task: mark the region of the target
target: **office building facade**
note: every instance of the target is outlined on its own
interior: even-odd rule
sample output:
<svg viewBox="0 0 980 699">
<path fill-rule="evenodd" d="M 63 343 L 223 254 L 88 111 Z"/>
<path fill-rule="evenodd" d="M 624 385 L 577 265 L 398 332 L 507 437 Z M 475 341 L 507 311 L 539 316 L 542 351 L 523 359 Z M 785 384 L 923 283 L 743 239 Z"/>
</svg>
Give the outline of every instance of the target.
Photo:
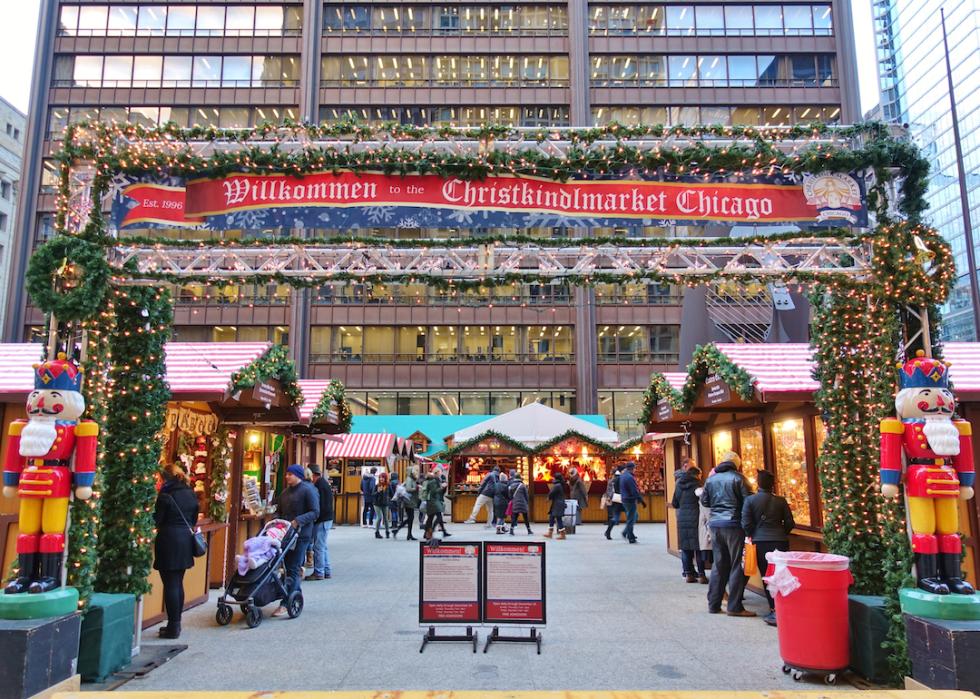
<svg viewBox="0 0 980 699">
<path fill-rule="evenodd" d="M 57 173 L 50 158 L 67 123 L 91 118 L 239 127 L 283 119 L 473 125 L 493 122 L 524 126 L 660 123 L 787 124 L 813 121 L 850 122 L 858 118 L 849 0 L 798 2 L 531 2 L 257 2 L 64 2 L 47 3 L 42 15 L 29 144 L 30 186 L 25 189 L 25 211 L 18 221 L 20 275 L 31 247 L 50 235 Z M 288 343 L 305 376 L 338 378 L 346 382 L 356 410 L 372 413 L 499 413 L 535 399 L 567 411 L 606 413 L 616 428 L 632 433 L 650 371 L 675 368 L 679 357 L 682 296 L 678 289 L 648 284 L 608 285 L 586 290 L 567 285 L 517 285 L 453 293 L 407 284 L 374 285 L 348 284 L 301 291 L 275 287 L 187 286 L 177 289 L 176 332 L 178 340 L 274 340 Z M 43 320 L 20 294 L 5 332 L 9 338 L 26 338 Z M 723 234 L 726 226 L 706 231 L 691 226 L 630 229 L 631 236 Z M 465 230 L 386 229 L 380 220 L 377 236 L 429 237 L 469 235 Z M 544 227 L 521 232 L 548 238 L 564 232 Z"/>
<path fill-rule="evenodd" d="M 911 135 L 931 163 L 927 220 L 943 234 L 952 246 L 959 275 L 944 317 L 944 338 L 950 340 L 968 341 L 977 340 L 974 317 L 980 310 L 975 308 L 971 296 L 966 227 L 967 218 L 975 234 L 980 231 L 980 62 L 980 0 L 874 0 L 883 118 L 908 126 Z M 962 202 L 951 108 L 953 97 L 956 101 L 963 159 L 966 173 L 967 215 Z M 951 71 L 947 71 L 946 57 L 941 22 L 940 9 L 945 9 Z M 949 87 L 949 74 L 953 84 L 952 96 Z"/>
<path fill-rule="evenodd" d="M 0 324 L 4 321 L 7 310 L 7 295 L 9 287 L 11 264 L 11 249 L 21 176 L 26 124 L 26 116 L 15 107 L 0 97 Z"/>
</svg>

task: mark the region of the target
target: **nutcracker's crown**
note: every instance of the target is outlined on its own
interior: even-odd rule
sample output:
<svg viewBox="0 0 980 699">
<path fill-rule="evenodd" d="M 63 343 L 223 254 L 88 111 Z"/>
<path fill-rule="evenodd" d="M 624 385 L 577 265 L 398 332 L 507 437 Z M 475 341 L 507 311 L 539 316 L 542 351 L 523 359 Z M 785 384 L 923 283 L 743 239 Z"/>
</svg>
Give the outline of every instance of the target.
<svg viewBox="0 0 980 699">
<path fill-rule="evenodd" d="M 79 391 L 82 377 L 78 366 L 72 361 L 67 359 L 65 353 L 59 353 L 56 359 L 47 361 L 34 365 L 35 371 L 35 390 L 48 390 Z"/>
<path fill-rule="evenodd" d="M 914 358 L 907 360 L 904 364 L 900 364 L 899 379 L 901 389 L 912 388 L 926 388 L 949 389 L 949 363 L 942 360 L 924 356 L 924 352 L 920 349 Z"/>
</svg>

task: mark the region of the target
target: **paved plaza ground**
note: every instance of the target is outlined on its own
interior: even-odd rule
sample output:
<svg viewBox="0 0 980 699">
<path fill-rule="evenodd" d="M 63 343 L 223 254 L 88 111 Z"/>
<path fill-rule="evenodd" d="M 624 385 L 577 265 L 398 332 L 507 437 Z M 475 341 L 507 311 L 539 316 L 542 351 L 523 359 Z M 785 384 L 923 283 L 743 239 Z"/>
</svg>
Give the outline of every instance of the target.
<svg viewBox="0 0 980 699">
<path fill-rule="evenodd" d="M 418 624 L 418 548 L 415 542 L 374 539 L 372 530 L 342 526 L 329 534 L 333 580 L 303 584 L 306 606 L 298 620 L 266 618 L 256 630 L 247 629 L 238 612 L 230 627 L 218 627 L 214 619 L 216 591 L 211 602 L 185 613 L 182 638 L 188 649 L 144 678 L 127 683 L 125 690 L 276 690 L 399 689 L 471 690 L 640 689 L 725 689 L 729 690 L 820 689 L 822 684 L 795 683 L 782 673 L 775 629 L 757 619 L 707 614 L 705 586 L 683 582 L 678 559 L 666 553 L 664 525 L 639 525 L 640 544 L 630 546 L 616 534 L 613 541 L 604 540 L 600 525 L 585 525 L 566 540 L 547 543 L 547 620 L 541 657 L 528 644 L 496 645 L 474 655 L 466 644 L 436 644 L 419 654 L 421 631 Z M 453 541 L 498 538 L 477 524 L 449 526 Z M 766 605 L 761 597 L 747 592 L 746 607 L 761 613 Z M 155 627 L 147 632 L 145 643 L 158 643 Z M 538 523 L 536 535 L 546 530 Z"/>
</svg>

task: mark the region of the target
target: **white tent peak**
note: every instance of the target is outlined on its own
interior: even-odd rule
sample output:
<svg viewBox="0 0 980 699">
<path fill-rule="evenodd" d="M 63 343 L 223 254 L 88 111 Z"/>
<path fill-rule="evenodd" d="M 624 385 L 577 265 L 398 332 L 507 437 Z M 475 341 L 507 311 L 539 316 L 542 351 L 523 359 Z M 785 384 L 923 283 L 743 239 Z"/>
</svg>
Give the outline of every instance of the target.
<svg viewBox="0 0 980 699">
<path fill-rule="evenodd" d="M 590 439 L 615 446 L 619 441 L 619 433 L 535 402 L 455 432 L 451 437 L 454 445 L 471 440 L 489 432 L 498 433 L 528 446 L 537 446 L 569 432 L 574 432 Z"/>
</svg>

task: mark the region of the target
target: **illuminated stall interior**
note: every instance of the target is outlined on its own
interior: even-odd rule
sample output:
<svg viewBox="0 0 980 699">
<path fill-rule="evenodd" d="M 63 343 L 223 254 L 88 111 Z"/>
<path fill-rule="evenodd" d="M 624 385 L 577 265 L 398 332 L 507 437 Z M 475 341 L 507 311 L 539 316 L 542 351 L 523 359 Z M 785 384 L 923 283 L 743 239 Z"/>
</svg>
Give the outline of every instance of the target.
<svg viewBox="0 0 980 699">
<path fill-rule="evenodd" d="M 663 521 L 664 511 L 661 494 L 664 486 L 663 443 L 648 443 L 637 439 L 620 445 L 617 433 L 608 429 L 603 416 L 572 416 L 535 403 L 457 431 L 446 438 L 447 449 L 441 454 L 449 460 L 454 522 L 464 520 L 474 505 L 479 486 L 486 474 L 498 465 L 503 474 L 515 470 L 530 487 L 532 497 L 531 514 L 536 521 L 547 520 L 547 492 L 556 475 L 561 474 L 567 485 L 569 471 L 574 467 L 589 487 L 589 504 L 583 514 L 583 521 L 605 522 L 606 513 L 599 505 L 613 467 L 630 460 L 637 462 L 637 478 L 644 493 L 659 497 L 649 498 L 650 506 L 640 511 L 641 521 Z"/>
</svg>

